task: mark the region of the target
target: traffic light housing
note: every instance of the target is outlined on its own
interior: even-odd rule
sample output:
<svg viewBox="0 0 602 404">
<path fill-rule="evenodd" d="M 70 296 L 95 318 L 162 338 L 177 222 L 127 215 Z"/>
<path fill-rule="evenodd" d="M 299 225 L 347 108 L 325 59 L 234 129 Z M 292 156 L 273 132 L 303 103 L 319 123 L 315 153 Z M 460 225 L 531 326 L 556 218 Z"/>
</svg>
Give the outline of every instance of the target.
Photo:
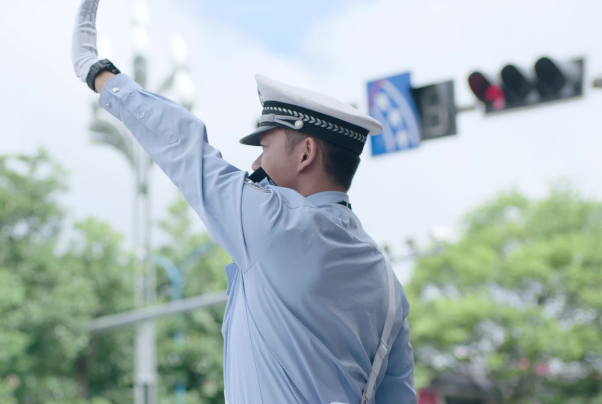
<svg viewBox="0 0 602 404">
<path fill-rule="evenodd" d="M 559 62 L 547 57 L 541 57 L 535 64 L 532 70 L 526 70 L 512 64 L 508 64 L 502 68 L 498 78 L 492 78 L 478 71 L 471 73 L 468 79 L 469 85 L 473 93 L 485 106 L 485 112 L 489 113 L 527 106 L 540 104 L 563 99 L 568 99 L 582 96 L 583 92 L 584 66 L 584 59 L 580 58 L 566 62 Z"/>
<path fill-rule="evenodd" d="M 416 88 L 412 88 L 411 91 L 420 119 L 421 131 L 421 140 L 424 141 L 449 136 L 457 134 L 456 117 L 457 111 L 455 102 L 454 85 L 454 81 L 447 81 Z"/>
</svg>

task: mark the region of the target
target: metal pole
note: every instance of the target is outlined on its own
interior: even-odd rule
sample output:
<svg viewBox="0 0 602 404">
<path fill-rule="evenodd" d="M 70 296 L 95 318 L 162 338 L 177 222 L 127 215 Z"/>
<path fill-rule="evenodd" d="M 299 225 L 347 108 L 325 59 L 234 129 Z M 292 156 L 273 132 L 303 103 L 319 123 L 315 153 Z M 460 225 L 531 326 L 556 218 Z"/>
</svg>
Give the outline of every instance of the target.
<svg viewBox="0 0 602 404">
<path fill-rule="evenodd" d="M 468 112 L 473 111 L 478 109 L 478 104 L 469 104 L 471 105 L 456 106 L 456 111 L 457 113 Z"/>
<path fill-rule="evenodd" d="M 150 187 L 150 175 L 151 159 L 136 141 L 134 147 L 136 177 L 138 181 L 136 188 L 136 205 L 134 215 L 137 216 L 136 222 L 138 226 L 136 252 L 137 263 L 136 284 L 137 303 L 141 305 L 143 301 L 147 307 L 155 303 L 155 283 L 154 264 L 152 258 L 151 236 Z M 135 385 L 134 404 L 157 404 L 156 375 L 156 338 L 154 322 L 149 321 L 138 324 L 135 329 Z M 142 88 L 146 88 L 147 84 L 148 61 L 146 57 L 148 42 L 149 11 L 145 0 L 138 0 L 135 5 L 133 26 L 134 66 L 134 79 Z"/>
<path fill-rule="evenodd" d="M 226 303 L 228 299 L 226 291 L 223 291 L 189 298 L 157 306 L 149 307 L 99 318 L 92 320 L 88 326 L 88 331 L 95 335 L 110 332 L 118 328 L 127 327 L 140 323 L 158 319 L 167 316 L 188 312 L 202 308 L 214 306 Z"/>
<path fill-rule="evenodd" d="M 138 294 L 145 297 L 146 307 L 154 304 L 156 300 L 156 287 L 155 270 L 152 256 L 151 235 L 150 177 L 151 160 L 140 146 L 136 144 L 138 160 L 137 168 L 139 181 L 137 188 L 137 209 L 135 213 L 138 217 L 137 221 L 139 225 L 138 233 L 140 236 L 138 240 L 138 269 L 137 280 L 146 293 L 139 289 Z M 154 322 L 148 321 L 136 325 L 135 346 L 135 385 L 135 404 L 157 404 L 156 377 L 156 335 Z"/>
</svg>

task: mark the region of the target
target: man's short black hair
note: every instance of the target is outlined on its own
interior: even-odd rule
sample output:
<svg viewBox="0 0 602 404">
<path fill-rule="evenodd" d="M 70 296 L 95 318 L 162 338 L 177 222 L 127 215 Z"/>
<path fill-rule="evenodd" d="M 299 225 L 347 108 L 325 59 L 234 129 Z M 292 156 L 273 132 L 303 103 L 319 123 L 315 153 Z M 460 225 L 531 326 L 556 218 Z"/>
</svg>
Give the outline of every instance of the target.
<svg viewBox="0 0 602 404">
<path fill-rule="evenodd" d="M 291 153 L 294 148 L 302 141 L 308 137 L 312 137 L 316 142 L 322 153 L 322 160 L 325 172 L 336 183 L 344 187 L 345 190 L 349 190 L 354 176 L 361 160 L 359 155 L 341 146 L 325 140 L 320 139 L 292 129 L 285 129 L 287 138 L 286 145 L 288 153 Z"/>
</svg>

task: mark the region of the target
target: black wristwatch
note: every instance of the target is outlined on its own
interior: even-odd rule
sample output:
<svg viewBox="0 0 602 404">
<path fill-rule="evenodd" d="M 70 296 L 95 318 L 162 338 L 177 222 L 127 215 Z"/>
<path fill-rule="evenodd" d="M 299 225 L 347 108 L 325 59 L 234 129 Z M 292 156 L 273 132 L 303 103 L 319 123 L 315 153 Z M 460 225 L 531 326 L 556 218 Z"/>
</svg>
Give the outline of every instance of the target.
<svg viewBox="0 0 602 404">
<path fill-rule="evenodd" d="M 95 85 L 95 80 L 98 75 L 103 71 L 108 71 L 115 74 L 121 74 L 120 70 L 111 62 L 107 59 L 102 59 L 104 60 L 100 60 L 93 65 L 91 67 L 87 76 L 86 80 L 87 84 L 92 91 L 96 92 Z"/>
</svg>

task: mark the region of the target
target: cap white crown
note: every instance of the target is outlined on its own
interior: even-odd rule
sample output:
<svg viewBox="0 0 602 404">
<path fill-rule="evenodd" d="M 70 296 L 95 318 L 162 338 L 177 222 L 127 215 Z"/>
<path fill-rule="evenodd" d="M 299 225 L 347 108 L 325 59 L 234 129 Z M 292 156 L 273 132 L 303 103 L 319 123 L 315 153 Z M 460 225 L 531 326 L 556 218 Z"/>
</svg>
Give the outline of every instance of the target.
<svg viewBox="0 0 602 404">
<path fill-rule="evenodd" d="M 362 128 L 368 131 L 368 135 L 377 135 L 383 132 L 383 125 L 375 119 L 366 114 L 362 113 L 352 106 L 325 94 L 285 84 L 269 78 L 260 74 L 256 74 L 255 77 L 262 104 L 269 101 L 275 101 L 294 105 L 321 113 L 344 121 Z"/>
</svg>

